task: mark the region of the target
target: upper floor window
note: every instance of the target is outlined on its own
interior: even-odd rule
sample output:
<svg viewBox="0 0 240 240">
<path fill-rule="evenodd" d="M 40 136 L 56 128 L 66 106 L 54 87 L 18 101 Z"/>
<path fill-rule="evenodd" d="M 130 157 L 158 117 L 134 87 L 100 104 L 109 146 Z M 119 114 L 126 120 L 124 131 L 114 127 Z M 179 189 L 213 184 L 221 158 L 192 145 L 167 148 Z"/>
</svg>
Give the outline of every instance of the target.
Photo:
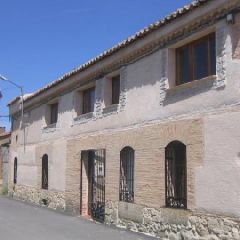
<svg viewBox="0 0 240 240">
<path fill-rule="evenodd" d="M 126 147 L 122 149 L 120 153 L 120 186 L 119 193 L 120 201 L 129 202 L 134 202 L 134 150 L 130 147 Z"/>
<path fill-rule="evenodd" d="M 202 38 L 192 42 L 176 50 L 177 69 L 176 74 L 176 78 L 177 80 L 176 85 L 178 85 L 201 79 L 212 75 L 216 75 L 216 45 L 215 32 Z"/>
<path fill-rule="evenodd" d="M 120 88 L 120 75 L 118 75 L 112 78 L 112 104 L 119 104 Z"/>
<path fill-rule="evenodd" d="M 94 112 L 95 98 L 95 87 L 90 88 L 83 91 L 83 102 L 82 113 L 84 114 L 92 112 Z"/>
<path fill-rule="evenodd" d="M 53 103 L 55 104 L 51 104 L 50 107 L 50 124 L 54 124 L 57 123 L 58 117 L 58 103 Z"/>
</svg>

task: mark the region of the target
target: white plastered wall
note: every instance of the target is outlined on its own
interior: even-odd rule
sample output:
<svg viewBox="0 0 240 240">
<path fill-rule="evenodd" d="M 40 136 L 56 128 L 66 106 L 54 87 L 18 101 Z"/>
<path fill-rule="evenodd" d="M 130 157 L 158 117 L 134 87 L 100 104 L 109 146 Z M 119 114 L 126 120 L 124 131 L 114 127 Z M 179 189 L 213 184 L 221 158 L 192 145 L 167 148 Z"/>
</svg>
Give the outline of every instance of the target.
<svg viewBox="0 0 240 240">
<path fill-rule="evenodd" d="M 205 150 L 205 154 L 203 166 L 199 169 L 196 169 L 196 180 L 195 184 L 196 194 L 195 198 L 196 200 L 196 208 L 199 209 L 210 212 L 228 214 L 226 215 L 240 216 L 240 190 L 239 186 L 240 178 L 240 126 L 239 128 L 240 111 L 236 112 L 230 112 L 209 116 L 204 119 Z"/>
<path fill-rule="evenodd" d="M 46 127 L 45 116 L 47 102 L 30 111 L 26 127 L 26 152 L 23 151 L 23 134 L 21 130 L 18 134 L 19 136 L 19 142 L 16 148 L 12 148 L 11 158 L 11 162 L 16 155 L 19 160 L 19 184 L 37 186 L 37 181 L 35 152 L 37 147 L 42 144 L 50 144 L 52 151 L 50 160 L 49 184 L 49 188 L 55 190 L 64 191 L 65 187 L 65 168 L 67 159 L 66 146 L 67 139 L 73 138 L 83 134 L 97 134 L 114 129 L 119 129 L 137 127 L 145 124 L 145 123 L 174 120 L 186 118 L 204 118 L 205 146 L 205 156 L 202 168 L 196 170 L 196 208 L 210 211 L 235 214 L 240 216 L 240 208 L 239 199 L 240 193 L 236 186 L 239 181 L 238 169 L 239 169 L 238 161 L 239 143 L 237 143 L 239 136 L 237 119 L 239 119 L 238 113 L 231 113 L 224 115 L 214 115 L 216 110 L 226 108 L 238 104 L 240 100 L 240 83 L 239 79 L 240 73 L 240 64 L 239 60 L 233 60 L 231 53 L 231 38 L 229 34 L 229 27 L 224 20 L 214 27 L 219 28 L 224 27 L 226 31 L 226 39 L 225 43 L 226 51 L 226 64 L 227 74 L 225 82 L 226 86 L 221 89 L 207 88 L 200 89 L 194 88 L 181 92 L 176 92 L 166 97 L 166 102 L 160 104 L 161 59 L 161 49 L 127 66 L 126 67 L 127 83 L 126 81 L 127 95 L 127 99 L 126 106 L 122 112 L 118 112 L 96 119 L 90 120 L 83 124 L 75 124 L 73 119 L 76 115 L 74 105 L 74 97 L 75 91 L 67 93 L 59 97 L 59 116 L 56 130 L 48 132 L 42 130 Z M 205 117 L 205 114 L 212 112 L 213 116 Z M 230 178 L 225 174 L 225 170 L 229 174 L 233 171 Z M 207 189 L 208 184 L 212 187 Z M 221 186 L 226 186 L 223 190 Z M 209 195 L 209 200 L 205 197 Z M 231 201 L 226 200 L 231 197 Z"/>
</svg>

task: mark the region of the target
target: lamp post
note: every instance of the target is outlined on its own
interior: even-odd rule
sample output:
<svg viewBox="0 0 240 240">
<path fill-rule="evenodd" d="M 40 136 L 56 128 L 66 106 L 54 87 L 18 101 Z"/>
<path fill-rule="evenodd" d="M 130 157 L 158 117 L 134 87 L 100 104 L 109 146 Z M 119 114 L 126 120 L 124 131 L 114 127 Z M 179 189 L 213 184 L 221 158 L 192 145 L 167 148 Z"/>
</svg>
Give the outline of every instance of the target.
<svg viewBox="0 0 240 240">
<path fill-rule="evenodd" d="M 23 87 L 10 80 L 5 77 L 1 75 L 0 76 L 0 80 L 7 82 L 11 84 L 17 88 L 20 89 L 21 97 L 21 128 L 23 128 L 24 134 L 24 150 L 25 148 L 25 130 L 23 121 L 24 117 L 24 94 Z"/>
</svg>

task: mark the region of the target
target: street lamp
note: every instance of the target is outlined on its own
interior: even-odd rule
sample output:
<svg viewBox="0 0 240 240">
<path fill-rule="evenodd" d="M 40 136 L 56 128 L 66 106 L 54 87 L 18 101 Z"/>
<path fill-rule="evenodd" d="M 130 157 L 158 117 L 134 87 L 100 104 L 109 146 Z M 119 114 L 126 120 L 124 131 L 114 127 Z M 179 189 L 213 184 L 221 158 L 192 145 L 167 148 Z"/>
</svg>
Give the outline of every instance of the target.
<svg viewBox="0 0 240 240">
<path fill-rule="evenodd" d="M 13 85 L 17 88 L 20 89 L 21 97 L 21 128 L 24 128 L 24 150 L 25 148 L 25 130 L 23 121 L 24 117 L 24 96 L 23 87 L 10 80 L 5 77 L 1 75 L 0 76 L 0 80 L 7 82 Z"/>
<path fill-rule="evenodd" d="M 23 103 L 24 105 L 24 96 L 23 87 L 10 80 L 5 77 L 1 75 L 0 76 L 0 80 L 7 82 L 8 82 L 13 85 L 17 88 L 20 89 L 21 95 L 21 114 L 22 112 L 21 117 L 21 121 L 22 119 L 21 124 L 22 126 L 23 124 L 24 108 Z"/>
</svg>

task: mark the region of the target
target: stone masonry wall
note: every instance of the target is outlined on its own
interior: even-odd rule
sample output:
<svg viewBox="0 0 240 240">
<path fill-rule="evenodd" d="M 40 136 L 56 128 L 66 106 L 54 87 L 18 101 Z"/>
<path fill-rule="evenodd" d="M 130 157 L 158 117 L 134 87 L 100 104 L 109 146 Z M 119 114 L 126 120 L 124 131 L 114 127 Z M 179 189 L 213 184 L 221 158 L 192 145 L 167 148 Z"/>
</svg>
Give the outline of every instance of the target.
<svg viewBox="0 0 240 240">
<path fill-rule="evenodd" d="M 240 219 L 235 219 L 221 216 L 205 214 L 201 214 L 185 210 L 167 209 L 166 208 L 158 209 L 139 206 L 132 204 L 113 202 L 108 202 L 106 206 L 106 216 L 105 220 L 107 224 L 114 224 L 121 228 L 124 228 L 136 232 L 140 232 L 163 239 L 178 240 L 240 240 Z"/>
<path fill-rule="evenodd" d="M 44 205 L 52 209 L 64 211 L 65 209 L 65 194 L 62 192 L 57 192 L 40 189 L 34 188 L 34 187 L 18 185 L 15 185 L 15 186 L 11 192 L 10 190 L 9 195 L 13 196 L 13 198 L 24 201 L 30 202 L 35 204 Z"/>
</svg>

